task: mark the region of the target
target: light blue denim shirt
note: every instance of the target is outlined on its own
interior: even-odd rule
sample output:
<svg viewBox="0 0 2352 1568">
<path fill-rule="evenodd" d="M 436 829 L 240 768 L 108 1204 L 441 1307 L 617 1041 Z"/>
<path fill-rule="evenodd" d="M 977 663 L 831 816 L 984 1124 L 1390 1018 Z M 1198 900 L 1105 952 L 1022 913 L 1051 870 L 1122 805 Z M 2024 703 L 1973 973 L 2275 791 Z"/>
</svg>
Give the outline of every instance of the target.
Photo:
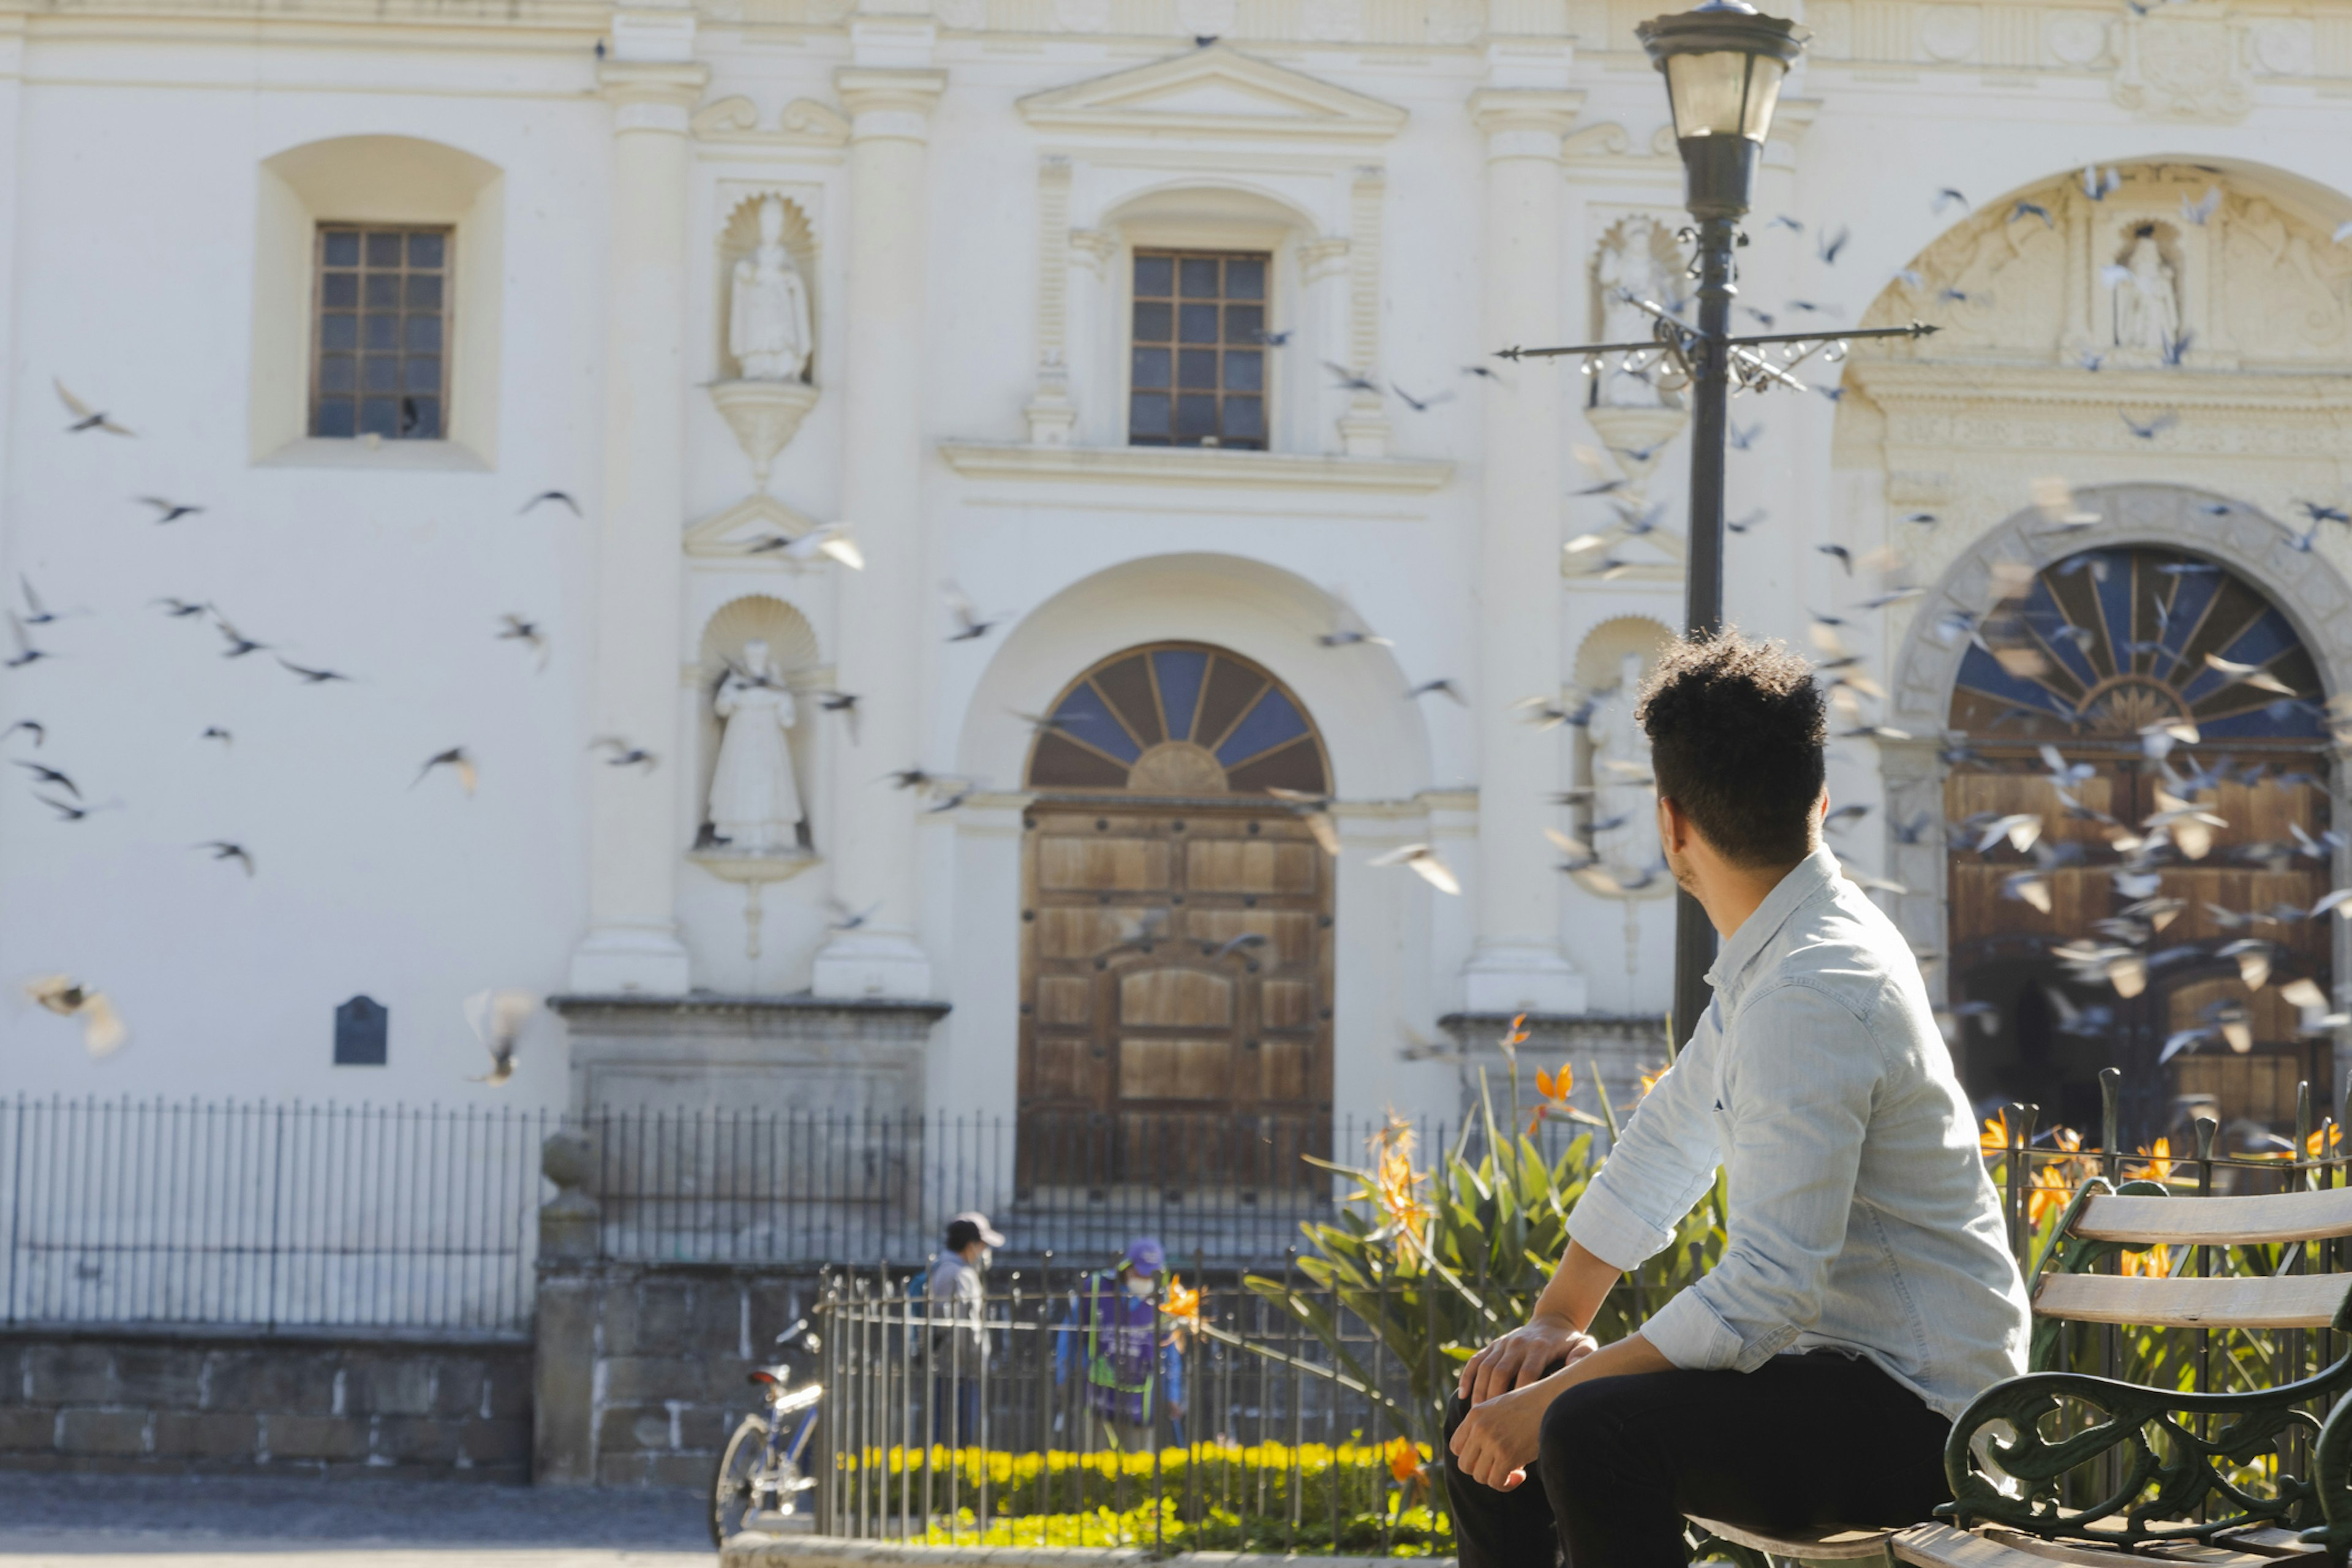
<svg viewBox="0 0 2352 1568">
<path fill-rule="evenodd" d="M 1660 1309 L 1641 1332 L 1678 1368 L 1755 1370 L 1776 1353 L 1826 1348 L 1865 1356 L 1948 1418 L 1990 1384 L 2024 1371 L 2030 1308 L 1969 1109 L 1914 957 L 1896 928 L 1822 848 L 1793 868 L 1724 944 L 1708 976 L 1716 994 L 1685 1050 L 1643 1100 L 1570 1216 L 1569 1233 L 1601 1260 L 1626 1269 L 1661 1250 L 1722 1165 L 1728 1173 L 1727 1246 L 1714 1269 Z"/>
</svg>

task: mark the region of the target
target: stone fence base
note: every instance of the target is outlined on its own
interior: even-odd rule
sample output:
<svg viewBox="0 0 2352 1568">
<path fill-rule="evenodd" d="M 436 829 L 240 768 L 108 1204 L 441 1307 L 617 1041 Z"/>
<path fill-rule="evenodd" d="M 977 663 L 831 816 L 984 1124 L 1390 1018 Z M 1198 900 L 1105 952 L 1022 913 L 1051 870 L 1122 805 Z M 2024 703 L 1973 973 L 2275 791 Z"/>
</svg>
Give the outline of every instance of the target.
<svg viewBox="0 0 2352 1568">
<path fill-rule="evenodd" d="M 772 1536 L 746 1533 L 733 1538 L 720 1552 L 720 1568 L 1143 1568 L 1149 1564 L 1164 1564 L 1166 1568 L 1392 1568 L 1402 1560 L 1383 1557 L 1200 1552 L 1157 1556 L 1147 1548 L 1007 1548 L 934 1546 L 812 1535 Z M 1418 1559 L 1417 1568 L 1454 1568 L 1454 1558 Z"/>
<path fill-rule="evenodd" d="M 530 1479 L 531 1349 L 528 1342 L 425 1340 L 169 1326 L 152 1329 L 18 1326 L 0 1331 L 0 1467 L 22 1469 L 465 1476 L 508 1482 Z"/>
</svg>

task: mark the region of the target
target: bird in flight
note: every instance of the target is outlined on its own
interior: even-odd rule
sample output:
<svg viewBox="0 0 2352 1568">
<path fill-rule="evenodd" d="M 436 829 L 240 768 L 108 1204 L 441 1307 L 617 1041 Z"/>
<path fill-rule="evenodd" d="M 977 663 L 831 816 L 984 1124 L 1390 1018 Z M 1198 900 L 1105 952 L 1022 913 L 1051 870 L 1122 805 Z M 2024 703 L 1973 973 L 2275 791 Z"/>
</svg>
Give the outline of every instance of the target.
<svg viewBox="0 0 2352 1568">
<path fill-rule="evenodd" d="M 2122 420 L 2134 436 L 2144 440 L 2151 440 L 2179 423 L 2179 416 L 2177 411 L 2168 410 L 2144 424 L 2133 419 L 2127 411 L 2119 411 Z"/>
<path fill-rule="evenodd" d="M 950 643 L 977 640 L 985 637 L 1004 616 L 983 617 L 971 599 L 950 580 L 941 584 L 942 595 L 959 628 L 947 638 Z"/>
<path fill-rule="evenodd" d="M 206 728 L 199 736 L 199 740 L 216 740 L 226 746 L 233 743 L 233 736 L 227 729 L 215 724 Z"/>
<path fill-rule="evenodd" d="M 558 503 L 571 510 L 575 517 L 584 517 L 581 508 L 572 497 L 562 489 L 549 489 L 537 494 L 519 510 L 518 515 L 526 514 L 543 503 L 551 502 Z"/>
<path fill-rule="evenodd" d="M 73 780 L 62 772 L 41 763 L 18 759 L 15 764 L 29 771 L 40 785 L 62 788 L 78 801 L 82 798 L 81 793 Z"/>
<path fill-rule="evenodd" d="M 1461 893 L 1461 885 L 1453 872 L 1431 847 L 1422 842 L 1405 845 L 1373 858 L 1369 864 L 1377 868 L 1407 867 L 1437 889 L 1447 894 L 1457 896 Z"/>
<path fill-rule="evenodd" d="M 2054 220 L 2046 207 L 2029 200 L 2020 199 L 2014 203 L 2007 222 L 2013 223 L 2021 217 L 2029 216 L 2037 216 L 2049 227 L 2054 229 Z"/>
<path fill-rule="evenodd" d="M 822 523 L 796 537 L 778 536 L 750 547 L 748 553 L 782 552 L 787 559 L 806 562 L 823 554 L 854 570 L 864 570 L 865 559 L 845 523 Z"/>
<path fill-rule="evenodd" d="M 252 856 L 244 847 L 232 841 L 225 840 L 214 840 L 196 845 L 194 848 L 211 851 L 211 858 L 216 861 L 232 860 L 239 862 L 249 879 L 256 872 L 256 866 Z"/>
<path fill-rule="evenodd" d="M 1327 360 L 1322 362 L 1323 368 L 1331 373 L 1337 388 L 1379 395 L 1381 387 L 1366 377 Z"/>
<path fill-rule="evenodd" d="M 1969 199 L 1958 188 L 1945 187 L 1938 190 L 1933 204 L 1933 211 L 1939 215 L 1949 205 L 1957 205 L 1966 210 L 1970 205 Z"/>
<path fill-rule="evenodd" d="M 1273 785 L 1267 793 L 1291 808 L 1320 847 L 1330 857 L 1338 858 L 1342 851 L 1335 818 L 1329 810 L 1331 799 L 1328 795 Z"/>
<path fill-rule="evenodd" d="M 658 759 L 656 754 L 639 746 L 633 746 L 623 738 L 612 736 L 602 736 L 591 741 L 590 750 L 605 749 L 612 753 L 607 759 L 607 765 L 614 767 L 642 766 L 649 775 L 658 766 Z"/>
<path fill-rule="evenodd" d="M 1468 700 L 1451 679 L 1439 679 L 1423 683 L 1410 689 L 1406 694 L 1408 700 L 1415 700 L 1427 695 L 1444 695 L 1459 706 L 1469 707 Z"/>
<path fill-rule="evenodd" d="M 48 609 L 26 575 L 20 573 L 20 587 L 26 605 L 26 613 L 23 618 L 25 624 L 28 626 L 47 625 L 60 618 Z"/>
<path fill-rule="evenodd" d="M 231 658 L 243 657 L 256 651 L 267 649 L 270 645 L 265 645 L 246 637 L 229 620 L 215 610 L 214 614 L 216 626 L 229 645 L 223 654 L 223 658 Z"/>
<path fill-rule="evenodd" d="M 163 606 L 166 616 L 173 618 L 185 618 L 207 614 L 211 607 L 208 604 L 169 596 L 150 600 L 150 604 Z"/>
<path fill-rule="evenodd" d="M 277 661 L 284 668 L 299 678 L 307 684 L 316 685 L 337 681 L 350 682 L 352 678 L 329 668 L 302 667 L 282 657 Z"/>
<path fill-rule="evenodd" d="M 1433 405 L 1451 400 L 1454 395 L 1452 391 L 1440 392 L 1424 398 L 1416 397 L 1392 382 L 1390 388 L 1415 412 L 1425 412 Z"/>
<path fill-rule="evenodd" d="M 79 1016 L 82 1022 L 84 1048 L 94 1058 L 103 1058 L 120 1047 L 128 1039 L 128 1030 L 107 994 L 61 973 L 39 977 L 26 984 L 26 990 L 30 998 L 44 1008 L 63 1016 Z"/>
<path fill-rule="evenodd" d="M 27 731 L 33 735 L 35 747 L 38 748 L 45 744 L 47 728 L 37 721 L 18 720 L 0 731 L 0 738 L 20 730 Z"/>
<path fill-rule="evenodd" d="M 55 656 L 32 646 L 26 635 L 24 623 L 12 610 L 8 617 L 12 637 L 17 650 L 16 656 L 5 661 L 5 668 L 21 668 Z"/>
<path fill-rule="evenodd" d="M 532 1015 L 538 1011 L 541 1002 L 536 994 L 516 990 L 493 990 L 468 996 L 462 1005 L 467 1021 L 491 1058 L 490 1072 L 468 1079 L 495 1088 L 504 1086 L 512 1076 L 520 1035 Z"/>
<path fill-rule="evenodd" d="M 898 789 L 928 789 L 940 780 L 919 765 L 898 770 L 884 776 Z"/>
<path fill-rule="evenodd" d="M 1342 590 L 1335 588 L 1331 590 L 1332 606 L 1332 624 L 1330 629 L 1316 637 L 1318 645 L 1327 648 L 1359 646 L 1392 646 L 1391 639 L 1373 634 L 1357 613 Z"/>
<path fill-rule="evenodd" d="M 546 668 L 548 654 L 547 640 L 540 626 L 520 615 L 509 613 L 501 617 L 502 630 L 496 634 L 497 640 L 516 640 L 530 647 L 538 655 L 538 668 L 542 670 Z"/>
<path fill-rule="evenodd" d="M 2180 198 L 2179 210 L 2182 217 L 2199 226 L 2204 226 L 2218 209 L 2222 195 L 2218 185 L 2210 186 L 2204 195 L 2193 202 L 2185 195 Z"/>
<path fill-rule="evenodd" d="M 92 429 L 99 429 L 121 437 L 131 437 L 133 432 L 113 421 L 110 414 L 102 411 L 95 411 L 64 386 L 61 381 L 53 377 L 53 384 L 60 399 L 75 416 L 77 422 L 68 427 L 68 433 L 79 433 Z"/>
<path fill-rule="evenodd" d="M 863 910 L 855 910 L 837 896 L 829 896 L 825 901 L 833 917 L 828 929 L 844 931 L 857 929 L 865 924 L 882 906 L 878 901 Z"/>
<path fill-rule="evenodd" d="M 448 749 L 434 755 L 424 763 L 415 780 L 412 782 L 412 790 L 437 767 L 447 766 L 453 770 L 467 795 L 470 797 L 474 795 L 478 780 L 478 767 L 463 746 Z"/>
<path fill-rule="evenodd" d="M 1850 241 L 1852 237 L 1850 228 L 1842 225 L 1834 236 L 1824 235 L 1819 237 L 1818 252 L 1822 260 L 1826 264 L 1834 264 L 1840 253 Z"/>
<path fill-rule="evenodd" d="M 161 497 L 142 496 L 134 499 L 157 510 L 158 516 L 153 521 L 160 524 L 170 523 L 183 517 L 202 513 L 205 509 L 200 505 L 178 502 Z"/>
</svg>

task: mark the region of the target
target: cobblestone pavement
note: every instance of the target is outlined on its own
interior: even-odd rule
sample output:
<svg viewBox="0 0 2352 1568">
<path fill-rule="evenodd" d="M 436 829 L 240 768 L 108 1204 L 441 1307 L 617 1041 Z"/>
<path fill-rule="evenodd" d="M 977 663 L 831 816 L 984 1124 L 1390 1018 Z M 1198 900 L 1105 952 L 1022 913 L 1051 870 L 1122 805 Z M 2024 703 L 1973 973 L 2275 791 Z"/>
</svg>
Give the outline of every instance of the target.
<svg viewBox="0 0 2352 1568">
<path fill-rule="evenodd" d="M 129 1568 L 167 1557 L 172 1568 L 226 1568 L 262 1562 L 269 1568 L 677 1568 L 713 1562 L 698 1499 L 689 1492 L 603 1489 L 545 1489 L 454 1481 L 70 1475 L 0 1471 L 0 1563 L 11 1568 L 53 1563 L 71 1568 Z"/>
</svg>

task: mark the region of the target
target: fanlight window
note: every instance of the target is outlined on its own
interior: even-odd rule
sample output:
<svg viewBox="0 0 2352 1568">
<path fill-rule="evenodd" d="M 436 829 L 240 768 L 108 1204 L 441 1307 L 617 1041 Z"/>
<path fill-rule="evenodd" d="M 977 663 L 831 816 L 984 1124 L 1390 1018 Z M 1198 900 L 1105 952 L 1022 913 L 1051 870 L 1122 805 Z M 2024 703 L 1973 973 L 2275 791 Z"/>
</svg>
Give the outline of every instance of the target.
<svg viewBox="0 0 2352 1568">
<path fill-rule="evenodd" d="M 2325 736 L 2323 693 L 2315 664 L 2284 616 L 2256 590 L 2213 562 L 2159 549 L 2095 550 L 2066 558 L 2041 573 L 2022 596 L 2006 601 L 1989 614 L 1961 665 L 1950 721 L 1954 728 L 1987 737 L 2133 739 L 2151 725 L 2191 723 L 2204 743 L 2311 745 Z"/>
<path fill-rule="evenodd" d="M 1088 792 L 1109 791 L 1185 797 L 1255 793 L 1276 787 L 1319 793 L 1328 790 L 1328 768 L 1320 737 L 1298 702 L 1264 669 L 1226 651 L 1201 645 L 1171 644 L 1126 650 L 1102 662 L 1073 684 L 1054 706 L 1033 750 L 1027 782 L 1033 789 Z"/>
</svg>

